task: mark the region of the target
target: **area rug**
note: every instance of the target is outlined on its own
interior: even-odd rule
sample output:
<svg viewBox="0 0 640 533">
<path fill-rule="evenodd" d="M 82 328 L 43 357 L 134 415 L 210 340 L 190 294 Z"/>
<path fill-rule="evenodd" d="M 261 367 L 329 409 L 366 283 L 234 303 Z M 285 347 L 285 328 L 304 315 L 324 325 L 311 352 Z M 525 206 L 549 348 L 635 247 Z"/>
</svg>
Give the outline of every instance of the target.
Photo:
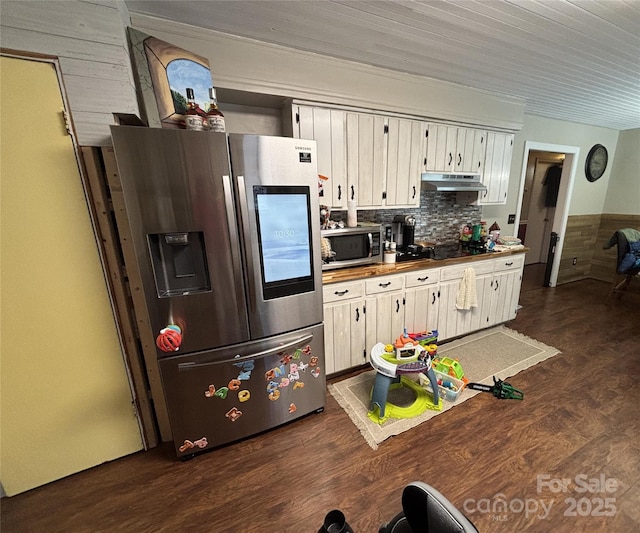
<svg viewBox="0 0 640 533">
<path fill-rule="evenodd" d="M 521 371 L 560 353 L 558 350 L 503 326 L 490 328 L 438 346 L 438 355 L 459 360 L 465 375 L 472 382 L 493 384 L 493 376 L 499 379 L 506 380 Z M 397 435 L 429 420 L 462 403 L 480 392 L 466 389 L 461 392 L 455 402 L 444 401 L 442 411 L 428 410 L 416 417 L 408 419 L 395 419 L 389 418 L 380 425 L 368 418 L 369 400 L 376 373 L 373 369 L 328 386 L 330 392 L 358 428 L 369 445 L 375 450 L 381 442 L 392 436 Z M 393 403 L 399 403 L 395 397 Z"/>
</svg>

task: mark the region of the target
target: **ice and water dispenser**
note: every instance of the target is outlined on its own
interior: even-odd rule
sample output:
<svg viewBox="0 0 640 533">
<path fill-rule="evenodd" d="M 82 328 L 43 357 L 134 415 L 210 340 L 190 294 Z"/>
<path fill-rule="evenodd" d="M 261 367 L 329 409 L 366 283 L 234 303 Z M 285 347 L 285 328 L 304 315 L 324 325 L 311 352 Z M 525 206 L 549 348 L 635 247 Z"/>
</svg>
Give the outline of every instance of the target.
<svg viewBox="0 0 640 533">
<path fill-rule="evenodd" d="M 158 297 L 163 298 L 211 291 L 211 285 L 208 268 L 203 232 L 196 231 L 192 232 L 182 232 L 151 234 L 147 235 Z"/>
</svg>

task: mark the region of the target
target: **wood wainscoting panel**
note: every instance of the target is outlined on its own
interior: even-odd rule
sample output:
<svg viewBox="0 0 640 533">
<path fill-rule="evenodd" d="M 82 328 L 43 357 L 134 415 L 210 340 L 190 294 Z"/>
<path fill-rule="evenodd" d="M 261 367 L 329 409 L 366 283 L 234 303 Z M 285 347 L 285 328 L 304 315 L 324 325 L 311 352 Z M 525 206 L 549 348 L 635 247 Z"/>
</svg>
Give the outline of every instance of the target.
<svg viewBox="0 0 640 533">
<path fill-rule="evenodd" d="M 600 225 L 601 214 L 594 215 L 577 215 L 568 217 L 557 282 L 558 285 L 590 277 L 593 256 Z M 572 264 L 576 258 L 576 265 Z"/>
</svg>

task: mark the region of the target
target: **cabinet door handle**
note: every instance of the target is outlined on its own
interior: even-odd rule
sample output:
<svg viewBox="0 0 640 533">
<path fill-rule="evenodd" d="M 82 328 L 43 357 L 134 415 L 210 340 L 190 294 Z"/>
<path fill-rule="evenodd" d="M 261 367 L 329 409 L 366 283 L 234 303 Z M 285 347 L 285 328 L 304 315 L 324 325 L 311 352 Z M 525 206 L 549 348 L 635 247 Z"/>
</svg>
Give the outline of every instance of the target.
<svg viewBox="0 0 640 533">
<path fill-rule="evenodd" d="M 429 276 L 424 276 L 426 277 L 417 278 L 418 281 L 422 282 L 427 280 L 428 278 L 429 280 Z"/>
<path fill-rule="evenodd" d="M 416 195 L 416 188 L 417 187 L 413 186 L 413 194 L 412 199 L 415 199 Z"/>
<path fill-rule="evenodd" d="M 383 288 L 385 288 L 391 285 L 391 282 L 387 282 L 385 283 L 379 283 L 379 286 Z"/>
<path fill-rule="evenodd" d="M 433 299 L 432 297 L 432 305 L 435 304 L 436 299 L 436 295 L 435 291 L 432 295 Z"/>
<path fill-rule="evenodd" d="M 460 153 L 458 155 L 458 166 L 460 166 L 461 165 L 462 157 Z"/>
<path fill-rule="evenodd" d="M 396 309 L 396 313 L 398 313 L 400 308 L 400 305 L 399 300 L 396 300 L 397 307 Z"/>
<path fill-rule="evenodd" d="M 355 196 L 355 190 L 353 185 L 351 185 L 351 200 L 354 200 Z"/>
<path fill-rule="evenodd" d="M 359 308 L 356 308 L 356 322 L 358 322 L 360 317 Z"/>
<path fill-rule="evenodd" d="M 494 291 L 497 291 L 499 287 L 498 279 L 497 281 L 496 279 L 496 283 Z"/>
<path fill-rule="evenodd" d="M 341 185 L 338 185 L 338 200 L 341 200 Z"/>
<path fill-rule="evenodd" d="M 451 166 L 453 158 L 453 156 L 451 152 L 449 154 L 449 159 L 448 166 Z"/>
<path fill-rule="evenodd" d="M 343 296 L 349 292 L 348 288 L 347 290 L 341 291 L 335 291 L 334 294 L 341 297 L 342 296 Z"/>
</svg>

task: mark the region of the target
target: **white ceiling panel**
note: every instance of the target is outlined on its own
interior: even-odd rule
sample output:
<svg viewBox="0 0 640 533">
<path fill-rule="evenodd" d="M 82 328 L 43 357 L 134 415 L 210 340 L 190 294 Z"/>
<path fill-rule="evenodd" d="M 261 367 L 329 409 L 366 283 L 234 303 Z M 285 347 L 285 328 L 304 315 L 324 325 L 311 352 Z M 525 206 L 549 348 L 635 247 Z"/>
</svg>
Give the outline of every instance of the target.
<svg viewBox="0 0 640 533">
<path fill-rule="evenodd" d="M 640 127 L 640 0 L 245 0 L 169 1 L 163 0 L 125 0 L 131 13 L 139 13 L 306 51 L 445 81 L 525 99 L 525 111 L 530 114 L 622 130 Z"/>
</svg>

